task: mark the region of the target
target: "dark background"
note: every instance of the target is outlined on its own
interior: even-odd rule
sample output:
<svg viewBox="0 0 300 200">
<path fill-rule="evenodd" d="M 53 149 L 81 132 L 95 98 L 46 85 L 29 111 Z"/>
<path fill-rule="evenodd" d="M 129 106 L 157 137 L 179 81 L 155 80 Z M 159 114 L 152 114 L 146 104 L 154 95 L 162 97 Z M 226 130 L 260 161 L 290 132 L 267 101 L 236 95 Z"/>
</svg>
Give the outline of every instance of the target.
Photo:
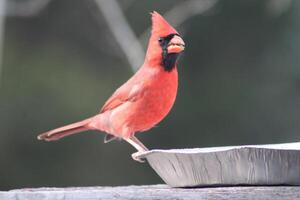
<svg viewBox="0 0 300 200">
<path fill-rule="evenodd" d="M 117 87 L 127 80 L 134 72 L 98 8 L 93 0 L 53 0 L 37 14 L 25 16 L 9 14 L 5 20 L 2 69 L 0 91 L 0 190 L 25 187 L 111 185 L 152 184 L 163 182 L 147 164 L 142 164 L 132 161 L 130 154 L 136 151 L 126 142 L 114 142 L 103 145 L 103 134 L 91 131 L 51 143 L 39 141 L 35 138 L 41 132 L 83 119 L 95 114 Z M 156 127 L 137 136 L 150 148 L 185 148 L 232 145 L 293 142 L 300 140 L 300 36 L 300 1 L 282 0 L 249 0 L 245 1 L 231 0 L 221 0 L 205 12 L 191 16 L 176 28 L 181 32 L 186 43 L 186 50 L 178 65 L 180 83 L 178 96 L 174 107 L 168 117 Z M 155 10 L 163 14 L 184 1 L 175 0 L 153 1 L 124 0 L 119 3 L 134 33 L 139 37 L 151 24 L 149 12 Z"/>
</svg>

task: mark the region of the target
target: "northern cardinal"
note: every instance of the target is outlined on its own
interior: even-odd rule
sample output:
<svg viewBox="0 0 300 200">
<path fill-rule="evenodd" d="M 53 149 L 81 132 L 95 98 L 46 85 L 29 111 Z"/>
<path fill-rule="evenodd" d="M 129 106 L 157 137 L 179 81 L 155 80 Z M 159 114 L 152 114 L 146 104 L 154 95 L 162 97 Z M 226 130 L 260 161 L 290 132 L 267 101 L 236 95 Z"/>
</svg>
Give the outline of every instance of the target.
<svg viewBox="0 0 300 200">
<path fill-rule="evenodd" d="M 152 30 L 144 63 L 136 73 L 132 77 L 113 93 L 113 95 L 109 98 L 101 109 L 99 114 L 79 122 L 64 126 L 38 135 L 38 140 L 54 141 L 73 134 L 89 130 L 96 130 L 106 132 L 105 143 L 117 138 L 123 139 L 135 147 L 139 152 L 132 154 L 133 159 L 140 161 L 137 156 L 148 149 L 135 137 L 135 133 L 148 130 L 161 121 L 168 113 L 172 107 L 176 98 L 178 83 L 178 77 L 176 64 L 180 54 L 185 49 L 185 43 L 176 30 L 157 12 L 152 11 Z"/>
</svg>

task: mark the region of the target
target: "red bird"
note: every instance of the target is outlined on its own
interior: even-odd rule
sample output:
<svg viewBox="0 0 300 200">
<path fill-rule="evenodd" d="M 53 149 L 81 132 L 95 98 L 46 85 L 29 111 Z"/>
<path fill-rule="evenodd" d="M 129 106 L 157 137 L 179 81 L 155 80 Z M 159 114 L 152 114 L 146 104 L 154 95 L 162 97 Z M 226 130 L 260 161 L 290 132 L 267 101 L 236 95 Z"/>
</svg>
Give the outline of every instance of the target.
<svg viewBox="0 0 300 200">
<path fill-rule="evenodd" d="M 151 13 L 152 17 L 152 31 L 144 63 L 136 73 L 125 83 L 118 89 L 113 94 L 106 102 L 98 114 L 88 119 L 49 131 L 39 135 L 37 139 L 41 140 L 52 141 L 60 139 L 66 136 L 88 130 L 97 130 L 106 132 L 105 143 L 117 138 L 123 139 L 136 148 L 138 152 L 132 155 L 133 159 L 140 161 L 137 157 L 141 152 L 148 150 L 135 136 L 135 133 L 148 130 L 158 123 L 168 114 L 174 103 L 176 98 L 178 83 L 178 77 L 176 64 L 180 54 L 185 49 L 185 43 L 177 32 L 161 15 L 154 11 Z"/>
</svg>

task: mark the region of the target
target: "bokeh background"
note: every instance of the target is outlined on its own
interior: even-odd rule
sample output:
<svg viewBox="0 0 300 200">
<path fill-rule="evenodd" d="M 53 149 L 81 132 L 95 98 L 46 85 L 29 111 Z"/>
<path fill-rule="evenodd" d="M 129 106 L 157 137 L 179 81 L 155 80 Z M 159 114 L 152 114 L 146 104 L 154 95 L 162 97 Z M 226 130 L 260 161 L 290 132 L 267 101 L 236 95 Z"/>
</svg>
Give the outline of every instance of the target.
<svg viewBox="0 0 300 200">
<path fill-rule="evenodd" d="M 182 34 L 186 43 L 186 50 L 179 63 L 180 86 L 176 103 L 168 117 L 155 128 L 137 136 L 150 148 L 185 148 L 232 145 L 291 142 L 300 141 L 300 0 L 166 0 L 162 1 L 112 0 L 0 0 L 0 61 L 1 65 L 0 84 L 0 190 L 27 187 L 54 186 L 58 187 L 69 186 L 153 184 L 163 182 L 147 164 L 141 164 L 133 161 L 130 156 L 135 150 L 126 142 L 114 142 L 103 145 L 103 135 L 92 131 L 66 138 L 57 142 L 49 143 L 36 140 L 37 134 L 56 127 L 80 120 L 95 114 L 115 89 L 129 78 L 142 61 L 151 23 L 149 12 L 155 10 L 165 16 Z"/>
</svg>

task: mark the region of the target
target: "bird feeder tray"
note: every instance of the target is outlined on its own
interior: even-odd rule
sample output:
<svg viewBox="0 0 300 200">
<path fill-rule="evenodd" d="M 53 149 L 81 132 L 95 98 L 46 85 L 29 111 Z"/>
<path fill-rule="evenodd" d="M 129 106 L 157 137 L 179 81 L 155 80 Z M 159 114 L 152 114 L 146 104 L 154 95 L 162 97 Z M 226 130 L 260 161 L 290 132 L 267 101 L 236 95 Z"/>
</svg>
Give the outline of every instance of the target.
<svg viewBox="0 0 300 200">
<path fill-rule="evenodd" d="M 203 148 L 185 149 L 159 150 L 151 150 L 143 153 L 139 157 L 147 160 L 150 165 L 156 172 L 169 186 L 176 187 L 192 187 L 215 186 L 253 185 L 300 185 L 300 142 L 296 143 L 275 144 L 265 145 L 234 146 L 220 147 Z"/>
</svg>

